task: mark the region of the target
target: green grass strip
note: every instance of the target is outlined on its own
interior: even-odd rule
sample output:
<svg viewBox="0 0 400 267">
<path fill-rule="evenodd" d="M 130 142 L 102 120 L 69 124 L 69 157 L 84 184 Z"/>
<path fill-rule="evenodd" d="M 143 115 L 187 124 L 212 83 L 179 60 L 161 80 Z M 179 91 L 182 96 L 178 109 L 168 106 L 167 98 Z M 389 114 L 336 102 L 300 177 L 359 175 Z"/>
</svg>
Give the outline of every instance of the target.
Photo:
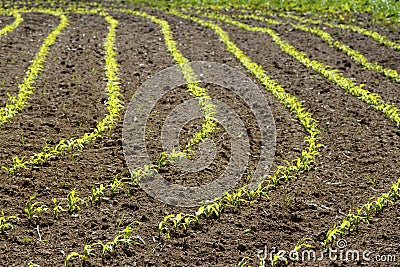
<svg viewBox="0 0 400 267">
<path fill-rule="evenodd" d="M 354 61 L 362 66 L 366 69 L 378 72 L 395 81 L 400 83 L 400 75 L 396 70 L 392 69 L 385 68 L 377 62 L 369 62 L 367 58 L 359 52 L 351 48 L 347 45 L 339 41 L 334 41 L 331 35 L 317 27 L 314 28 L 296 24 L 290 23 L 291 26 L 296 29 L 308 32 L 322 39 L 326 43 L 332 47 L 335 47 L 339 50 L 343 52 L 347 55 Z M 252 19 L 265 22 L 271 24 L 282 24 L 278 21 L 276 21 L 262 17 L 252 14 L 250 15 L 237 15 L 231 16 L 235 18 Z"/>
<path fill-rule="evenodd" d="M 267 33 L 276 44 L 286 53 L 307 67 L 322 75 L 327 79 L 344 90 L 349 93 L 361 99 L 377 110 L 383 112 L 383 114 L 397 125 L 397 127 L 400 127 L 400 113 L 398 109 L 394 104 L 385 102 L 379 94 L 373 93 L 363 88 L 365 84 L 355 85 L 352 80 L 344 77 L 343 74 L 327 65 L 315 60 L 310 60 L 306 53 L 299 51 L 294 47 L 280 38 L 278 34 L 273 30 L 269 28 L 251 26 L 232 19 L 225 15 L 212 13 L 202 15 L 219 20 L 238 27 L 253 32 L 258 32 Z"/>
<path fill-rule="evenodd" d="M 111 129 L 120 117 L 120 111 L 123 107 L 121 98 L 119 76 L 118 78 L 119 66 L 115 59 L 116 53 L 114 46 L 115 40 L 115 33 L 118 23 L 113 17 L 100 10 L 93 10 L 91 11 L 81 11 L 85 14 L 89 13 L 103 15 L 109 26 L 109 31 L 106 40 L 104 44 L 105 54 L 104 58 L 105 62 L 106 76 L 107 81 L 106 92 L 108 96 L 108 99 L 105 105 L 108 111 L 108 113 L 101 121 L 97 122 L 96 128 L 91 133 L 86 133 L 82 136 L 78 138 L 73 138 L 69 140 L 62 140 L 55 146 L 45 146 L 41 152 L 33 155 L 26 162 L 22 157 L 21 159 L 17 156 L 13 157 L 13 165 L 10 167 L 3 166 L 2 168 L 8 171 L 9 175 L 13 175 L 18 170 L 23 168 L 26 169 L 28 165 L 39 165 L 49 160 L 50 158 L 67 151 L 80 150 L 84 148 L 86 144 L 103 136 L 107 130 Z M 31 9 L 31 12 L 50 12 L 48 9 Z"/>
<path fill-rule="evenodd" d="M 44 64 L 49 51 L 50 46 L 54 44 L 60 32 L 68 26 L 68 18 L 59 11 L 47 11 L 46 13 L 61 17 L 60 18 L 60 22 L 58 26 L 47 36 L 35 57 L 32 63 L 29 67 L 24 79 L 22 83 L 18 85 L 19 89 L 19 92 L 17 96 L 13 96 L 10 94 L 8 94 L 8 100 L 5 107 L 0 108 L 0 127 L 6 122 L 10 120 L 23 109 L 27 102 L 30 96 L 35 90 L 34 84 L 36 80 L 40 75 L 44 67 Z"/>
<path fill-rule="evenodd" d="M 279 16 L 292 19 L 306 23 L 319 25 L 323 25 L 327 26 L 331 28 L 337 28 L 351 31 L 356 32 L 363 35 L 371 38 L 383 45 L 394 50 L 400 51 L 400 43 L 391 40 L 387 37 L 377 32 L 373 31 L 354 25 L 342 24 L 338 24 L 329 22 L 325 22 L 321 20 L 307 19 L 299 17 L 295 15 L 291 14 L 280 13 Z"/>
<path fill-rule="evenodd" d="M 2 15 L 13 15 L 15 19 L 12 24 L 6 25 L 4 28 L 0 29 L 0 37 L 7 34 L 11 32 L 19 26 L 19 25 L 23 20 L 22 16 L 18 12 L 14 11 L 8 12 L 3 13 L 2 10 L 0 11 Z"/>
<path fill-rule="evenodd" d="M 287 166 L 278 166 L 273 175 L 269 175 L 266 185 L 259 184 L 258 188 L 254 190 L 250 190 L 246 185 L 229 193 L 209 204 L 204 205 L 199 208 L 195 214 L 172 214 L 165 216 L 163 220 L 159 224 L 159 232 L 170 238 L 170 231 L 181 229 L 186 230 L 189 224 L 193 222 L 198 223 L 201 217 L 207 218 L 212 216 L 219 217 L 225 208 L 230 207 L 236 207 L 244 203 L 253 203 L 256 197 L 263 195 L 268 197 L 268 191 L 277 187 L 282 181 L 286 182 L 297 177 L 302 172 L 310 169 L 315 157 L 319 154 L 318 149 L 321 145 L 317 143 L 317 138 L 320 132 L 317 126 L 317 122 L 311 115 L 297 98 L 289 94 L 280 86 L 278 82 L 268 77 L 261 65 L 254 62 L 230 40 L 228 35 L 221 27 L 214 23 L 209 21 L 205 21 L 198 18 L 181 13 L 176 10 L 173 10 L 168 13 L 179 17 L 191 20 L 214 31 L 219 38 L 225 45 L 228 50 L 253 74 L 256 79 L 286 107 L 291 111 L 304 127 L 308 135 L 305 137 L 305 141 L 309 146 L 302 151 L 302 156 L 290 162 L 287 161 Z"/>
</svg>

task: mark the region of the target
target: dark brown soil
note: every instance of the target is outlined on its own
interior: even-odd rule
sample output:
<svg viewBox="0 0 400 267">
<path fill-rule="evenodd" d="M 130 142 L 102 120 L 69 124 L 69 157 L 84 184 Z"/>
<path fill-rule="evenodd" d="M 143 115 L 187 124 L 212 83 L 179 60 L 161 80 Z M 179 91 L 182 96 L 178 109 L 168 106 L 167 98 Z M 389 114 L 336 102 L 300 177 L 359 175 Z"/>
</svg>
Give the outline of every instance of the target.
<svg viewBox="0 0 400 267">
<path fill-rule="evenodd" d="M 14 20 L 15 20 L 13 16 L 8 16 L 0 15 L 0 27 L 3 27 L 7 25 L 12 24 Z"/>
<path fill-rule="evenodd" d="M 3 107 L 7 98 L 6 93 L 15 94 L 18 92 L 18 84 L 22 82 L 31 60 L 33 59 L 39 48 L 42 44 L 45 37 L 59 24 L 59 18 L 45 14 L 27 13 L 22 15 L 24 21 L 12 32 L 0 38 L 1 51 L 0 66 L 0 72 L 1 78 L 0 85 L 2 89 L 0 92 L 0 103 Z"/>
<path fill-rule="evenodd" d="M 319 122 L 321 150 L 312 169 L 270 193 L 270 199 L 260 198 L 254 203 L 226 209 L 220 218 L 203 219 L 199 225 L 173 234 L 170 239 L 160 237 L 157 232 L 158 223 L 169 213 L 193 213 L 197 209 L 173 207 L 153 199 L 137 186 L 133 186 L 95 204 L 82 204 L 77 217 L 65 212 L 56 219 L 52 214 L 52 199 L 57 198 L 65 206 L 67 194 L 74 188 L 80 197 L 90 196 L 92 187 L 109 184 L 115 176 L 129 177 L 122 146 L 122 120 L 105 137 L 90 144 L 77 154 L 66 153 L 41 166 L 33 167 L 9 177 L 5 171 L 0 172 L 0 206 L 6 216 L 17 215 L 19 220 L 11 220 L 14 228 L 0 235 L 0 266 L 26 266 L 31 263 L 47 266 L 63 266 L 66 255 L 74 251 L 81 253 L 85 244 L 110 241 L 129 224 L 134 223 L 138 229 L 134 232 L 146 242 L 128 247 L 119 246 L 114 252 L 102 255 L 99 246 L 88 260 L 74 258 L 68 266 L 233 266 L 246 257 L 252 266 L 258 266 L 257 255 L 264 247 L 291 250 L 302 237 L 313 237 L 318 248 L 327 230 L 341 221 L 349 210 L 388 190 L 391 184 L 399 178 L 400 129 L 378 112 L 288 56 L 265 34 L 254 33 L 222 24 L 233 41 L 291 94 L 297 97 Z M 107 112 L 104 104 L 107 99 L 104 75 L 104 44 L 108 25 L 102 16 L 69 14 L 70 23 L 52 47 L 42 74 L 35 84 L 36 90 L 23 111 L 0 128 L 0 142 L 4 149 L 0 157 L 1 165 L 10 166 L 15 155 L 28 157 L 40 151 L 46 143 L 56 144 L 60 140 L 80 136 L 92 130 Z M 126 107 L 135 92 L 148 78 L 160 71 L 175 64 L 166 48 L 159 26 L 145 19 L 117 12 L 109 13 L 119 21 L 116 38 L 117 60 L 120 66 L 121 89 Z M 7 101 L 6 93 L 17 93 L 16 85 L 22 81 L 31 60 L 47 35 L 60 21 L 51 15 L 23 14 L 25 20 L 15 31 L 1 38 L 0 79 L 6 80 L 0 91 L 1 107 Z M 381 94 L 383 98 L 400 106 L 399 85 L 378 74 L 364 70 L 344 55 L 310 35 L 283 26 L 274 28 L 283 38 L 312 57 L 341 70 L 346 77 L 354 78 L 356 83 L 366 83 L 368 90 Z M 191 61 L 214 61 L 237 68 L 254 80 L 212 31 L 192 22 L 151 10 L 143 9 L 168 21 L 181 53 Z M 350 249 L 369 250 L 375 255 L 395 255 L 400 262 L 398 240 L 400 209 L 395 203 L 368 224 L 361 225 L 357 231 L 343 236 Z M 301 156 L 301 150 L 306 146 L 304 129 L 289 111 L 259 85 L 273 113 L 277 131 L 276 152 L 271 172 L 288 160 Z M 190 175 L 168 166 L 163 170 L 167 181 L 192 185 L 209 182 L 223 170 L 230 155 L 230 140 L 221 129 L 212 136 L 217 145 L 217 156 L 209 170 Z M 230 91 L 206 84 L 201 85 L 208 88 L 211 96 L 231 106 L 244 121 L 252 143 L 249 172 L 258 159 L 260 148 L 257 144 L 259 135 L 248 107 Z M 147 144 L 154 160 L 161 151 L 160 126 L 172 108 L 188 98 L 182 86 L 166 96 L 154 107 L 159 116 L 149 120 L 150 135 Z M 356 35 L 339 31 L 336 36 L 372 59 L 400 70 L 397 58 L 400 54 Z M 40 220 L 29 220 L 24 211 L 26 201 L 33 195 L 50 209 Z M 396 263 L 325 261 L 298 262 L 293 266 L 354 266 L 359 265 L 400 266 Z M 202 121 L 197 120 L 186 126 L 180 140 L 182 146 Z"/>
</svg>

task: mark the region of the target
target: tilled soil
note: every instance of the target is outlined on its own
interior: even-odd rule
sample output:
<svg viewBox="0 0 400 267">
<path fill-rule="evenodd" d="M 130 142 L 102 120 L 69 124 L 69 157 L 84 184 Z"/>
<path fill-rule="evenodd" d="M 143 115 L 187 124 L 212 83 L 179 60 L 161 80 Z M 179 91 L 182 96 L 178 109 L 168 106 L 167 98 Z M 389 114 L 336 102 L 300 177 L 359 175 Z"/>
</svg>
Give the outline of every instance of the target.
<svg viewBox="0 0 400 267">
<path fill-rule="evenodd" d="M 170 240 L 157 233 L 158 223 L 169 213 L 193 213 L 197 208 L 181 208 L 167 205 L 152 198 L 138 186 L 123 190 L 94 204 L 82 204 L 78 215 L 65 212 L 54 218 L 52 201 L 55 197 L 65 205 L 68 192 L 74 189 L 80 197 L 90 196 L 92 188 L 108 184 L 116 177 L 129 177 L 122 146 L 123 110 L 121 121 L 102 139 L 98 139 L 77 153 L 66 153 L 46 163 L 10 176 L 3 170 L 0 174 L 0 205 L 6 216 L 17 215 L 19 220 L 10 220 L 15 228 L 0 234 L 0 266 L 26 266 L 31 263 L 47 266 L 63 266 L 66 255 L 74 251 L 81 253 L 85 244 L 110 241 L 131 222 L 137 228 L 134 233 L 146 242 L 119 248 L 102 256 L 100 247 L 96 246 L 94 254 L 85 260 L 74 258 L 68 266 L 233 266 L 245 257 L 254 266 L 258 266 L 257 256 L 267 248 L 291 250 L 301 238 L 312 237 L 319 248 L 327 230 L 342 220 L 347 212 L 388 190 L 391 184 L 399 178 L 400 130 L 382 114 L 285 54 L 266 34 L 254 33 L 221 24 L 237 46 L 254 61 L 262 65 L 267 75 L 279 82 L 287 92 L 297 97 L 318 121 L 322 148 L 311 170 L 270 192 L 269 199 L 263 197 L 235 208 L 227 208 L 219 218 L 202 219 L 200 224 L 172 234 Z M 107 35 L 107 23 L 102 16 L 69 14 L 69 27 L 65 29 L 51 48 L 43 71 L 35 84 L 36 90 L 23 111 L 0 128 L 0 141 L 4 149 L 0 157 L 2 166 L 10 166 L 15 155 L 28 157 L 40 151 L 47 143 L 54 144 L 61 140 L 81 136 L 92 129 L 106 114 L 106 87 L 103 43 Z M 146 19 L 117 12 L 109 12 L 119 22 L 116 37 L 117 60 L 120 66 L 121 91 L 126 106 L 142 84 L 158 72 L 175 64 L 166 47 L 159 26 Z M 0 79 L 5 81 L 0 93 L 1 105 L 5 105 L 8 93 L 15 94 L 37 49 L 59 20 L 52 16 L 35 13 L 23 14 L 24 21 L 15 31 L 1 38 Z M 357 83 L 365 83 L 368 90 L 381 94 L 383 99 L 400 106 L 398 95 L 400 85 L 379 74 L 364 70 L 346 56 L 312 36 L 283 26 L 273 27 L 284 39 L 311 57 L 338 69 Z M 190 61 L 209 61 L 221 63 L 238 69 L 255 81 L 212 31 L 193 22 L 151 10 L 143 9 L 168 21 L 179 51 Z M 354 232 L 343 236 L 348 248 L 371 252 L 375 255 L 396 255 L 400 262 L 398 239 L 400 208 L 395 203 L 368 224 L 363 224 Z M 271 173 L 281 164 L 301 156 L 306 133 L 295 117 L 266 90 L 258 84 L 273 114 L 276 128 L 276 151 Z M 211 137 L 217 144 L 217 156 L 208 170 L 196 174 L 182 173 L 169 166 L 162 170 L 166 180 L 187 185 L 208 183 L 223 170 L 230 156 L 230 140 L 222 128 Z M 175 89 L 161 99 L 154 108 L 158 115 L 148 120 L 149 134 L 146 140 L 150 158 L 156 159 L 161 151 L 160 128 L 170 109 L 190 98 L 183 87 Z M 252 143 L 248 174 L 256 163 L 259 150 L 257 128 L 248 107 L 230 90 L 203 83 L 212 97 L 231 106 L 244 121 Z M 335 36 L 375 61 L 399 70 L 399 53 L 352 33 L 338 31 Z M 348 266 L 365 265 L 384 266 L 382 262 L 325 260 L 297 262 L 294 266 Z M 48 212 L 39 219 L 29 220 L 24 212 L 26 202 L 32 195 L 47 205 Z M 202 121 L 196 120 L 184 127 L 180 142 L 183 146 Z M 0 16 L 1 26 L 12 21 Z M 399 34 L 391 31 L 391 39 L 399 38 Z M 387 266 L 398 266 L 395 261 Z"/>
</svg>

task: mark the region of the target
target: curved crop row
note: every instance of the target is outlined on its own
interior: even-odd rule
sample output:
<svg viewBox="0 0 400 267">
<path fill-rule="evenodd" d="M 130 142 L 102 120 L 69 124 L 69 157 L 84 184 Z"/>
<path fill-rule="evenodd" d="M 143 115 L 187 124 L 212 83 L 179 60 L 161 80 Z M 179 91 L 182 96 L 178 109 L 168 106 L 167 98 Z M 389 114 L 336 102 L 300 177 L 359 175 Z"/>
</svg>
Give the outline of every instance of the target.
<svg viewBox="0 0 400 267">
<path fill-rule="evenodd" d="M 200 131 L 193 134 L 192 138 L 187 145 L 184 153 L 191 152 L 191 148 L 192 146 L 201 142 L 217 129 L 217 121 L 213 116 L 215 113 L 215 106 L 211 103 L 210 98 L 206 89 L 198 86 L 199 81 L 189 64 L 189 60 L 183 56 L 181 52 L 178 50 L 176 42 L 174 41 L 169 23 L 165 20 L 141 11 L 137 11 L 126 9 L 117 9 L 117 11 L 145 18 L 150 20 L 160 26 L 162 32 L 164 36 L 164 40 L 167 48 L 174 60 L 179 66 L 187 83 L 188 90 L 198 101 L 199 106 L 204 117 L 202 126 Z M 167 153 L 163 153 L 162 156 L 168 157 Z"/>
<path fill-rule="evenodd" d="M 400 51 L 400 44 L 396 42 L 391 40 L 387 37 L 377 32 L 366 29 L 355 25 L 343 24 L 338 24 L 329 22 L 325 22 L 321 20 L 307 19 L 299 17 L 295 15 L 291 14 L 280 13 L 279 16 L 288 18 L 307 23 L 318 25 L 323 25 L 327 26 L 331 28 L 336 28 L 353 31 L 363 35 L 371 38 L 383 45 L 392 49 Z"/>
<path fill-rule="evenodd" d="M 347 45 L 339 41 L 334 41 L 330 34 L 322 30 L 318 27 L 313 28 L 302 25 L 298 25 L 293 23 L 289 23 L 293 28 L 307 32 L 319 37 L 326 43 L 332 47 L 335 47 L 339 50 L 343 52 L 350 57 L 354 61 L 362 66 L 366 69 L 378 72 L 392 79 L 397 82 L 400 82 L 400 75 L 396 70 L 392 69 L 385 68 L 376 62 L 369 62 L 367 58 L 359 52 L 351 48 Z M 252 19 L 265 22 L 271 24 L 271 22 L 276 22 L 273 24 L 279 24 L 279 22 L 252 14 L 250 15 L 234 15 L 231 17 L 247 19 Z"/>
<path fill-rule="evenodd" d="M 99 250 L 95 248 L 99 248 L 101 250 L 101 254 L 104 255 L 107 253 L 113 253 L 118 247 L 122 245 L 126 248 L 132 245 L 136 245 L 140 243 L 146 244 L 145 243 L 142 238 L 138 235 L 133 235 L 133 232 L 137 230 L 137 228 L 133 228 L 130 224 L 121 231 L 110 241 L 104 243 L 100 241 L 88 244 L 85 244 L 83 250 L 82 254 L 76 252 L 72 252 L 67 255 L 63 266 L 67 267 L 70 261 L 74 258 L 79 258 L 86 261 L 90 256 L 95 255 L 94 251 Z M 141 222 L 136 222 L 139 223 Z"/>
<path fill-rule="evenodd" d="M 119 179 L 117 174 L 110 183 L 105 185 L 101 184 L 97 187 L 92 187 L 90 195 L 82 197 L 77 193 L 76 188 L 70 191 L 65 198 L 52 198 L 51 201 L 44 201 L 40 202 L 32 201 L 35 199 L 35 195 L 30 196 L 30 197 L 26 203 L 26 209 L 24 210 L 29 220 L 35 219 L 37 223 L 44 214 L 52 213 L 52 214 L 57 220 L 61 214 L 68 213 L 73 216 L 76 216 L 81 209 L 82 205 L 86 207 L 99 205 L 104 201 L 108 200 L 120 193 L 125 193 L 129 195 L 131 187 L 136 187 L 141 178 L 151 175 L 154 171 L 148 166 L 144 166 L 143 170 L 141 169 L 131 174 L 131 177 L 123 177 Z M 0 231 L 1 229 L 1 223 L 2 219 L 0 217 Z"/>
<path fill-rule="evenodd" d="M 115 59 L 116 53 L 114 48 L 115 36 L 115 30 L 119 22 L 104 12 L 99 10 L 94 10 L 90 13 L 99 13 L 104 16 L 109 26 L 109 31 L 106 40 L 104 44 L 105 54 L 104 58 L 105 62 L 107 85 L 106 91 L 108 96 L 108 99 L 105 105 L 107 106 L 108 113 L 102 120 L 97 122 L 96 128 L 91 133 L 86 133 L 81 137 L 68 140 L 61 140 L 56 146 L 45 146 L 41 152 L 33 155 L 26 161 L 15 156 L 13 159 L 13 165 L 10 167 L 3 167 L 11 175 L 21 168 L 27 168 L 27 165 L 38 165 L 47 161 L 52 157 L 67 151 L 83 149 L 86 144 L 103 136 L 106 131 L 112 128 L 120 116 L 120 111 L 122 108 L 122 95 L 120 92 L 120 84 L 118 76 L 119 66 Z M 49 10 L 43 9 L 32 9 L 37 12 L 50 12 Z"/>
<path fill-rule="evenodd" d="M 89 13 L 96 14 L 100 14 L 106 18 L 107 22 L 111 25 L 110 32 L 107 38 L 106 47 L 106 55 L 105 59 L 106 63 L 107 87 L 107 92 L 110 97 L 106 104 L 109 113 L 103 120 L 98 122 L 95 130 L 90 133 L 85 133 L 82 137 L 68 140 L 61 140 L 55 147 L 45 146 L 41 152 L 31 156 L 28 161 L 24 161 L 16 156 L 13 159 L 13 165 L 10 167 L 3 167 L 11 175 L 15 173 L 18 169 L 24 168 L 28 165 L 39 165 L 49 160 L 50 158 L 66 151 L 77 150 L 81 150 L 87 143 L 96 139 L 113 126 L 116 118 L 120 116 L 119 112 L 122 106 L 121 101 L 117 98 L 121 96 L 119 92 L 119 82 L 116 74 L 118 71 L 118 65 L 114 58 L 115 54 L 113 47 L 115 36 L 115 28 L 118 22 L 104 13 L 101 8 L 89 10 L 82 8 L 75 8 L 68 11 L 85 14 Z M 213 116 L 215 108 L 211 102 L 206 89 L 198 86 L 198 81 L 189 64 L 189 61 L 180 53 L 172 36 L 168 22 L 164 20 L 148 14 L 144 12 L 139 12 L 126 9 L 121 9 L 119 11 L 146 18 L 160 25 L 167 47 L 176 63 L 180 66 L 185 79 L 188 83 L 188 91 L 195 96 L 204 115 L 204 122 L 200 131 L 193 134 L 192 138 L 187 145 L 185 152 L 178 154 L 181 156 L 191 152 L 191 147 L 207 138 L 211 133 L 215 131 L 217 121 Z M 164 162 L 170 155 L 166 153 L 162 153 L 160 162 Z M 30 11 L 47 12 L 47 9 L 29 9 Z"/>
<path fill-rule="evenodd" d="M 329 246 L 333 244 L 337 237 L 343 235 L 347 232 L 351 232 L 357 229 L 360 224 L 367 223 L 375 216 L 379 216 L 387 206 L 395 204 L 400 198 L 400 177 L 390 188 L 387 192 L 382 194 L 376 198 L 371 198 L 364 204 L 356 208 L 354 212 L 350 209 L 340 224 L 341 225 L 334 224 L 332 228 L 328 229 L 324 239 L 321 243 L 324 249 L 329 249 Z M 302 248 L 315 249 L 315 246 L 309 243 L 310 242 L 315 241 L 311 238 L 303 238 L 298 241 L 297 245 L 290 251 L 300 252 L 298 251 Z M 282 260 L 280 254 L 271 254 L 269 259 L 271 266 L 276 266 Z M 265 260 L 260 261 L 260 265 L 265 266 Z M 246 262 L 242 261 L 240 266 L 245 266 Z M 289 262 L 285 263 L 289 265 Z"/>
<path fill-rule="evenodd" d="M 195 17 L 181 13 L 177 10 L 173 10 L 168 13 L 176 16 L 191 20 L 214 31 L 215 33 L 225 45 L 228 51 L 232 53 L 256 78 L 266 89 L 270 92 L 286 107 L 292 112 L 304 127 L 308 135 L 304 140 L 309 146 L 302 151 L 302 156 L 296 159 L 291 162 L 287 162 L 288 166 L 278 166 L 274 174 L 269 176 L 268 182 L 266 186 L 259 184 L 258 188 L 254 190 L 248 189 L 246 185 L 217 199 L 212 203 L 201 206 L 195 214 L 171 214 L 166 216 L 159 224 L 159 232 L 165 234 L 169 238 L 171 225 L 176 231 L 180 226 L 185 230 L 189 224 L 193 222 L 198 223 L 202 216 L 206 217 L 214 216 L 219 217 L 224 208 L 231 207 L 235 207 L 246 202 L 254 203 L 255 197 L 263 195 L 268 196 L 268 191 L 277 187 L 281 181 L 288 181 L 296 177 L 302 172 L 310 169 L 315 157 L 319 154 L 318 149 L 321 145 L 317 143 L 317 137 L 320 132 L 317 126 L 317 122 L 306 109 L 297 98 L 289 94 L 280 86 L 278 82 L 268 77 L 261 65 L 254 62 L 237 47 L 229 38 L 228 34 L 219 26 L 209 21 L 205 21 Z"/>
<path fill-rule="evenodd" d="M 368 223 L 374 214 L 379 215 L 386 206 L 393 204 L 400 199 L 400 178 L 391 187 L 389 191 L 376 198 L 372 198 L 366 203 L 356 208 L 355 211 L 350 210 L 343 220 L 340 225 L 335 225 L 327 231 L 326 237 L 323 241 L 323 246 L 326 247 L 334 242 L 337 236 L 354 230 L 362 223 Z M 228 23 L 233 24 L 242 28 L 246 28 L 252 31 L 259 31 L 256 27 L 252 27 L 239 22 L 223 18 L 222 20 Z M 391 114 L 398 114 L 396 107 L 393 113 L 386 114 L 384 108 L 380 109 L 384 112 L 387 118 L 395 122 L 399 128 L 400 127 L 398 118 L 391 116 Z M 303 244 L 304 238 L 298 242 L 302 244 L 301 246 L 296 245 L 294 251 L 298 251 L 300 248 L 305 247 L 311 248 L 312 245 L 304 243 Z M 279 262 L 279 255 L 275 255 L 272 255 L 271 264 L 273 266 Z M 240 18 L 250 18 L 258 20 L 263 20 L 263 18 L 252 15 L 247 16 L 237 16 Z M 216 13 L 208 17 L 210 17 L 220 19 L 220 15 L 217 17 Z M 391 104 L 382 104 L 382 106 L 387 106 Z M 366 92 L 366 96 L 372 93 Z M 373 106 L 375 102 L 371 102 L 373 107 L 379 109 Z M 287 43 L 282 41 L 283 45 Z M 243 260 L 241 263 L 246 264 Z M 377 99 L 381 99 L 378 95 Z M 261 31 L 266 31 L 263 28 Z M 265 265 L 265 262 L 261 263 Z M 277 38 L 275 39 L 281 41 Z"/>
<path fill-rule="evenodd" d="M 5 12 L 2 10 L 0 10 L 0 13 L 4 15 L 13 15 L 15 19 L 12 24 L 6 25 L 4 28 L 0 29 L 0 37 L 9 33 L 16 29 L 23 20 L 23 19 L 20 13 L 16 11 L 6 12 Z"/>
<path fill-rule="evenodd" d="M 43 70 L 47 55 L 48 55 L 50 46 L 53 45 L 61 31 L 67 27 L 68 23 L 68 18 L 59 11 L 53 11 L 49 10 L 45 12 L 52 15 L 59 16 L 61 21 L 57 27 L 47 36 L 35 57 L 32 63 L 29 67 L 25 77 L 22 83 L 18 85 L 19 89 L 19 92 L 17 96 L 13 96 L 8 93 L 8 100 L 5 107 L 0 108 L 0 126 L 11 119 L 23 109 L 27 102 L 30 96 L 35 90 L 34 83 L 41 73 L 42 69 Z"/>
<path fill-rule="evenodd" d="M 234 20 L 225 15 L 212 13 L 202 15 L 213 18 L 238 27 L 253 32 L 258 32 L 267 33 L 276 44 L 286 53 L 307 67 L 322 75 L 327 79 L 347 92 L 359 98 L 367 103 L 376 110 L 383 112 L 384 115 L 392 121 L 400 128 L 400 114 L 399 110 L 395 105 L 384 101 L 379 94 L 373 93 L 365 89 L 363 89 L 364 85 L 355 85 L 352 80 L 344 77 L 339 71 L 316 60 L 312 60 L 303 52 L 298 51 L 296 48 L 280 38 L 278 34 L 272 29 L 264 27 L 255 27 Z"/>
<path fill-rule="evenodd" d="M 388 206 L 389 204 L 393 204 L 400 199 L 400 177 L 390 188 L 387 192 L 376 198 L 372 198 L 366 203 L 356 208 L 355 213 L 350 210 L 343 220 L 341 224 L 337 226 L 336 224 L 330 229 L 328 230 L 325 238 L 323 244 L 325 247 L 334 242 L 338 234 L 343 234 L 347 231 L 350 232 L 357 228 L 360 223 L 368 223 L 374 214 L 379 215 L 383 211 L 384 207 Z"/>
<path fill-rule="evenodd" d="M 168 22 L 143 12 L 131 12 L 129 9 L 124 12 L 144 17 L 152 20 L 160 25 L 166 41 L 167 46 L 173 57 L 182 69 L 184 75 L 190 86 L 192 93 L 201 100 L 204 105 L 204 99 L 209 99 L 206 91 L 198 86 L 193 72 L 188 64 L 188 60 L 182 56 L 177 48 L 175 43 L 172 38 L 172 34 Z M 10 173 L 14 173 L 19 168 L 29 165 L 35 165 L 45 162 L 47 159 L 64 151 L 71 150 L 76 148 L 81 149 L 87 143 L 84 141 L 96 139 L 97 133 L 101 132 L 96 130 L 100 127 L 97 127 L 94 132 L 90 135 L 85 134 L 84 138 L 67 141 L 63 140 L 54 147 L 45 147 L 42 152 L 31 157 L 29 161 L 24 162 L 17 157 L 14 157 L 14 164 L 11 168 L 6 168 Z M 132 181 L 114 179 L 113 182 L 105 187 L 101 186 L 98 188 L 92 188 L 92 195 L 84 199 L 77 196 L 74 190 L 67 197 L 68 203 L 62 203 L 53 198 L 53 212 L 56 217 L 60 212 L 67 211 L 71 213 L 76 212 L 80 209 L 78 202 L 90 200 L 92 204 L 101 201 L 102 195 L 103 197 L 107 188 L 114 194 L 114 190 L 121 190 L 126 183 L 132 183 Z M 113 32 L 116 26 L 116 21 L 99 10 L 93 10 L 89 11 L 80 9 L 74 11 L 81 13 L 100 13 L 105 16 L 107 21 L 110 25 L 110 31 L 105 46 L 107 47 L 106 60 L 107 77 L 109 80 L 108 87 L 112 87 L 118 84 L 116 74 L 118 70 L 116 63 L 112 61 L 115 54 L 110 47 L 115 37 Z M 139 169 L 139 173 L 133 173 L 134 177 L 138 180 L 143 175 L 154 170 L 154 166 L 144 166 L 143 170 Z M 45 207 L 51 206 L 36 202 L 32 204 L 33 207 L 36 203 L 41 213 Z M 32 207 L 32 216 L 36 216 L 37 210 Z M 71 255 L 81 257 L 82 255 L 73 252 Z M 195 137 L 192 141 L 192 143 L 201 141 L 199 137 L 196 141 Z M 205 105 L 204 106 L 208 110 L 212 110 Z M 44 11 L 42 9 L 34 11 Z M 207 116 L 211 118 L 211 113 Z"/>
</svg>

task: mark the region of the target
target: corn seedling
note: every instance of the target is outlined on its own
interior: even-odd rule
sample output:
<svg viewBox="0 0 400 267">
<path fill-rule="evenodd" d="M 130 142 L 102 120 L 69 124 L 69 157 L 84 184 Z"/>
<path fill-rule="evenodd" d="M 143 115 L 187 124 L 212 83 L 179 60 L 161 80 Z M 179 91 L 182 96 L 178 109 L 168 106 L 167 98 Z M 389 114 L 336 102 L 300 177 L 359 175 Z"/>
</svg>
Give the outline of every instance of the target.
<svg viewBox="0 0 400 267">
<path fill-rule="evenodd" d="M 18 218 L 15 216 L 5 216 L 5 214 L 3 210 L 1 211 L 0 224 L 0 230 L 3 234 L 8 230 L 13 229 L 13 227 L 9 220 Z"/>
<path fill-rule="evenodd" d="M 31 220 L 35 218 L 40 219 L 41 214 L 47 210 L 46 206 L 41 203 L 43 202 L 36 202 L 32 203 L 33 199 L 34 201 L 35 196 L 31 196 L 26 203 L 24 211 L 28 216 L 28 219 Z"/>
<path fill-rule="evenodd" d="M 12 165 L 13 166 L 9 167 L 2 166 L 2 169 L 6 170 L 9 176 L 11 176 L 15 174 L 16 170 L 21 169 L 28 169 L 26 165 L 27 165 L 27 163 L 23 161 L 25 157 L 19 158 L 18 156 L 14 156 L 12 159 Z"/>
<path fill-rule="evenodd" d="M 74 189 L 68 194 L 67 199 L 67 204 L 68 212 L 71 214 L 76 212 L 80 210 L 80 205 L 79 207 L 78 202 L 82 202 L 82 199 L 76 195 L 76 190 Z"/>
<path fill-rule="evenodd" d="M 67 256 L 64 262 L 64 266 L 67 267 L 71 259 L 75 257 L 78 257 L 84 260 L 86 260 L 89 256 L 93 254 L 92 252 L 93 250 L 92 245 L 85 245 L 83 250 L 83 254 L 80 254 L 76 252 L 72 252 L 69 254 Z"/>
<path fill-rule="evenodd" d="M 111 189 L 111 194 L 114 195 L 116 194 L 122 189 L 123 185 L 123 181 L 118 179 L 118 175 L 116 175 L 113 179 L 112 183 L 109 184 L 109 186 Z"/>
<path fill-rule="evenodd" d="M 371 183 L 372 186 L 375 186 L 376 185 L 378 181 L 378 177 L 376 176 L 373 177 L 368 174 L 366 177 L 366 180 L 370 183 Z"/>
<path fill-rule="evenodd" d="M 91 203 L 91 205 L 94 205 L 96 203 L 100 203 L 101 199 L 105 196 L 104 195 L 105 188 L 102 183 L 98 188 L 92 187 L 90 199 Z"/>
<path fill-rule="evenodd" d="M 59 213 L 63 212 L 64 210 L 60 203 L 58 203 L 56 198 L 53 198 L 53 213 L 56 219 L 57 218 L 58 218 Z"/>
<path fill-rule="evenodd" d="M 284 208 L 287 209 L 288 209 L 293 200 L 290 193 L 288 193 L 285 189 L 284 194 Z"/>
<path fill-rule="evenodd" d="M 175 148 L 172 148 L 171 152 L 168 154 L 166 154 L 167 157 L 170 162 L 174 163 L 178 163 L 180 159 L 187 156 L 187 153 L 180 151 L 176 151 Z"/>
</svg>

